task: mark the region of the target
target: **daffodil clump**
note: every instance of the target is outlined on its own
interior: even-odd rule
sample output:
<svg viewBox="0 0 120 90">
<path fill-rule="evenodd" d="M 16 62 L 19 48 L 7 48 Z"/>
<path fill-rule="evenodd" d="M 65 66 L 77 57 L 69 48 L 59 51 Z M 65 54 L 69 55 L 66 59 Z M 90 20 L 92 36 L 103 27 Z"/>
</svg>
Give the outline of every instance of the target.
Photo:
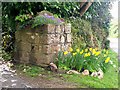
<svg viewBox="0 0 120 90">
<path fill-rule="evenodd" d="M 58 55 L 59 64 L 59 68 L 60 67 L 66 70 L 73 69 L 80 71 L 83 69 L 87 69 L 92 72 L 97 71 L 100 69 L 104 71 L 105 72 L 108 66 L 110 61 L 110 57 L 107 55 L 109 54 L 108 50 L 102 49 L 104 50 L 100 50 L 97 48 L 92 48 L 78 49 L 80 48 L 74 49 L 70 47 L 68 50 L 64 51 L 60 51 Z"/>
</svg>

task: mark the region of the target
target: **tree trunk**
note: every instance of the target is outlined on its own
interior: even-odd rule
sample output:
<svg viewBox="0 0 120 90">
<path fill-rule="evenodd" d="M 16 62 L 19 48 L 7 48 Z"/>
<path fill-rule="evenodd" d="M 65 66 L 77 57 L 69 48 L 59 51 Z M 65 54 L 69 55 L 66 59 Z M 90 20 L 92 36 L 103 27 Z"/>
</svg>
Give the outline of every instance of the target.
<svg viewBox="0 0 120 90">
<path fill-rule="evenodd" d="M 80 2 L 80 8 L 84 7 L 82 6 L 88 1 L 86 0 L 82 0 L 82 2 Z"/>
<path fill-rule="evenodd" d="M 81 4 L 80 5 L 82 5 L 80 6 L 81 7 L 80 15 L 82 17 L 84 13 L 88 10 L 89 7 L 91 6 L 94 0 L 90 0 L 90 2 L 87 2 L 87 4 L 85 5 L 86 2 L 81 2 Z M 86 0 L 83 1 L 86 1 Z M 82 7 L 81 6 L 82 6 Z"/>
</svg>

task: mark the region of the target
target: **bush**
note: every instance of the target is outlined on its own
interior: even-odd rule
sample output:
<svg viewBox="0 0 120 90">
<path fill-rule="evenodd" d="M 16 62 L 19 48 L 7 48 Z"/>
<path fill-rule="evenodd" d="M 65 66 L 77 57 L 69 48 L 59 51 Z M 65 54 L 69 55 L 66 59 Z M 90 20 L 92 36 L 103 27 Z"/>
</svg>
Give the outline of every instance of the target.
<svg viewBox="0 0 120 90">
<path fill-rule="evenodd" d="M 72 69 L 74 69 L 80 72 L 81 71 L 85 69 L 89 70 L 91 72 L 98 71 L 100 68 L 103 72 L 107 72 L 106 71 L 108 68 L 110 64 L 110 57 L 108 55 L 108 50 L 100 50 L 96 48 L 92 48 L 80 49 L 73 50 L 71 47 L 68 51 L 60 51 L 58 55 L 59 67 L 59 68 L 67 70 Z"/>
<path fill-rule="evenodd" d="M 8 61 L 12 60 L 12 56 L 11 53 L 6 53 L 3 49 L 2 54 L 2 58 L 7 61 Z"/>
<path fill-rule="evenodd" d="M 76 19 L 72 18 L 68 20 L 69 23 L 69 20 L 72 26 L 71 28 L 72 32 L 72 43 L 73 47 L 77 48 L 81 48 L 88 47 L 88 46 L 93 47 L 94 46 L 91 39 L 92 35 L 92 31 L 90 22 L 82 19 L 80 18 L 74 18 Z"/>
<path fill-rule="evenodd" d="M 72 26 L 72 47 L 75 48 L 81 48 L 90 47 L 97 48 L 95 47 L 100 48 L 105 48 L 109 45 L 106 46 L 106 42 L 107 34 L 104 29 L 102 29 L 98 26 L 95 24 L 90 25 L 92 24 L 88 21 L 84 20 L 80 18 L 70 18 L 72 19 L 68 19 L 67 22 L 70 22 Z"/>
</svg>

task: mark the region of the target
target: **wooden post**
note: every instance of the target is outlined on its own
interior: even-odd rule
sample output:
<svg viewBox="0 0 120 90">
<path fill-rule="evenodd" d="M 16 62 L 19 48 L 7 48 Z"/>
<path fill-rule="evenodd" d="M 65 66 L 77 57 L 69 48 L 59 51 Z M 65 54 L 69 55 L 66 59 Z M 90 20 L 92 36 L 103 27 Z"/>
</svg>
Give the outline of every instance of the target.
<svg viewBox="0 0 120 90">
<path fill-rule="evenodd" d="M 82 2 L 80 2 L 80 8 L 84 7 L 82 6 L 88 1 L 86 0 L 82 0 Z"/>
<path fill-rule="evenodd" d="M 92 4 L 94 0 L 89 0 L 91 1 L 86 3 L 88 4 L 85 5 L 86 2 L 81 2 L 80 6 L 81 4 L 80 8 L 81 7 L 80 15 L 82 18 L 83 15 L 88 9 Z M 85 1 L 87 0 L 82 0 Z"/>
</svg>

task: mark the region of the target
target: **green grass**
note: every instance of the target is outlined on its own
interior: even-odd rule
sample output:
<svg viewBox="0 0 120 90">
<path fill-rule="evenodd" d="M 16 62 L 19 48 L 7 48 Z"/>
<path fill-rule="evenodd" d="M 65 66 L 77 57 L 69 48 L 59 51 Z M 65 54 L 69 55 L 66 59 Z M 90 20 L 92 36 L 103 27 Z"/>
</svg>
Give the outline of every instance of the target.
<svg viewBox="0 0 120 90">
<path fill-rule="evenodd" d="M 110 50 L 109 53 L 110 58 L 111 56 L 111 60 L 112 60 L 114 65 L 116 65 L 116 68 L 115 68 L 111 65 L 109 69 L 108 67 L 108 71 L 104 74 L 104 78 L 102 79 L 98 79 L 97 77 L 85 76 L 81 75 L 77 75 L 73 74 L 74 75 L 63 74 L 59 75 L 63 77 L 65 81 L 78 84 L 79 89 L 80 88 L 84 87 L 97 88 L 118 88 L 118 72 L 116 72 L 118 69 L 118 64 L 117 55 L 114 51 Z M 45 75 L 49 78 L 47 79 L 53 79 L 54 77 L 58 77 L 56 78 L 60 79 L 58 74 L 54 74 L 54 76 L 52 72 L 48 71 L 43 68 L 37 66 L 29 65 L 30 66 L 22 65 L 21 64 L 16 67 L 27 75 L 33 77 L 35 77 L 39 75 L 40 74 Z"/>
<path fill-rule="evenodd" d="M 35 77 L 39 75 L 40 74 L 47 74 L 45 73 L 50 74 L 52 72 L 48 71 L 47 71 L 43 68 L 33 65 L 26 65 L 20 64 L 15 66 L 18 66 L 16 68 L 20 71 L 21 71 L 27 75 L 33 77 Z"/>
<path fill-rule="evenodd" d="M 118 73 L 115 71 L 119 70 L 116 68 L 118 68 L 118 65 L 117 54 L 111 50 L 110 49 L 110 54 L 109 54 L 111 58 L 112 62 L 113 60 L 114 65 L 116 65 L 117 67 L 115 68 L 111 65 L 107 72 L 104 74 L 104 78 L 103 79 L 99 79 L 96 77 L 87 76 L 79 75 L 70 75 L 64 74 L 63 77 L 69 82 L 77 83 L 77 84 L 81 86 L 82 85 L 87 86 L 85 87 L 100 88 L 118 88 Z"/>
</svg>

